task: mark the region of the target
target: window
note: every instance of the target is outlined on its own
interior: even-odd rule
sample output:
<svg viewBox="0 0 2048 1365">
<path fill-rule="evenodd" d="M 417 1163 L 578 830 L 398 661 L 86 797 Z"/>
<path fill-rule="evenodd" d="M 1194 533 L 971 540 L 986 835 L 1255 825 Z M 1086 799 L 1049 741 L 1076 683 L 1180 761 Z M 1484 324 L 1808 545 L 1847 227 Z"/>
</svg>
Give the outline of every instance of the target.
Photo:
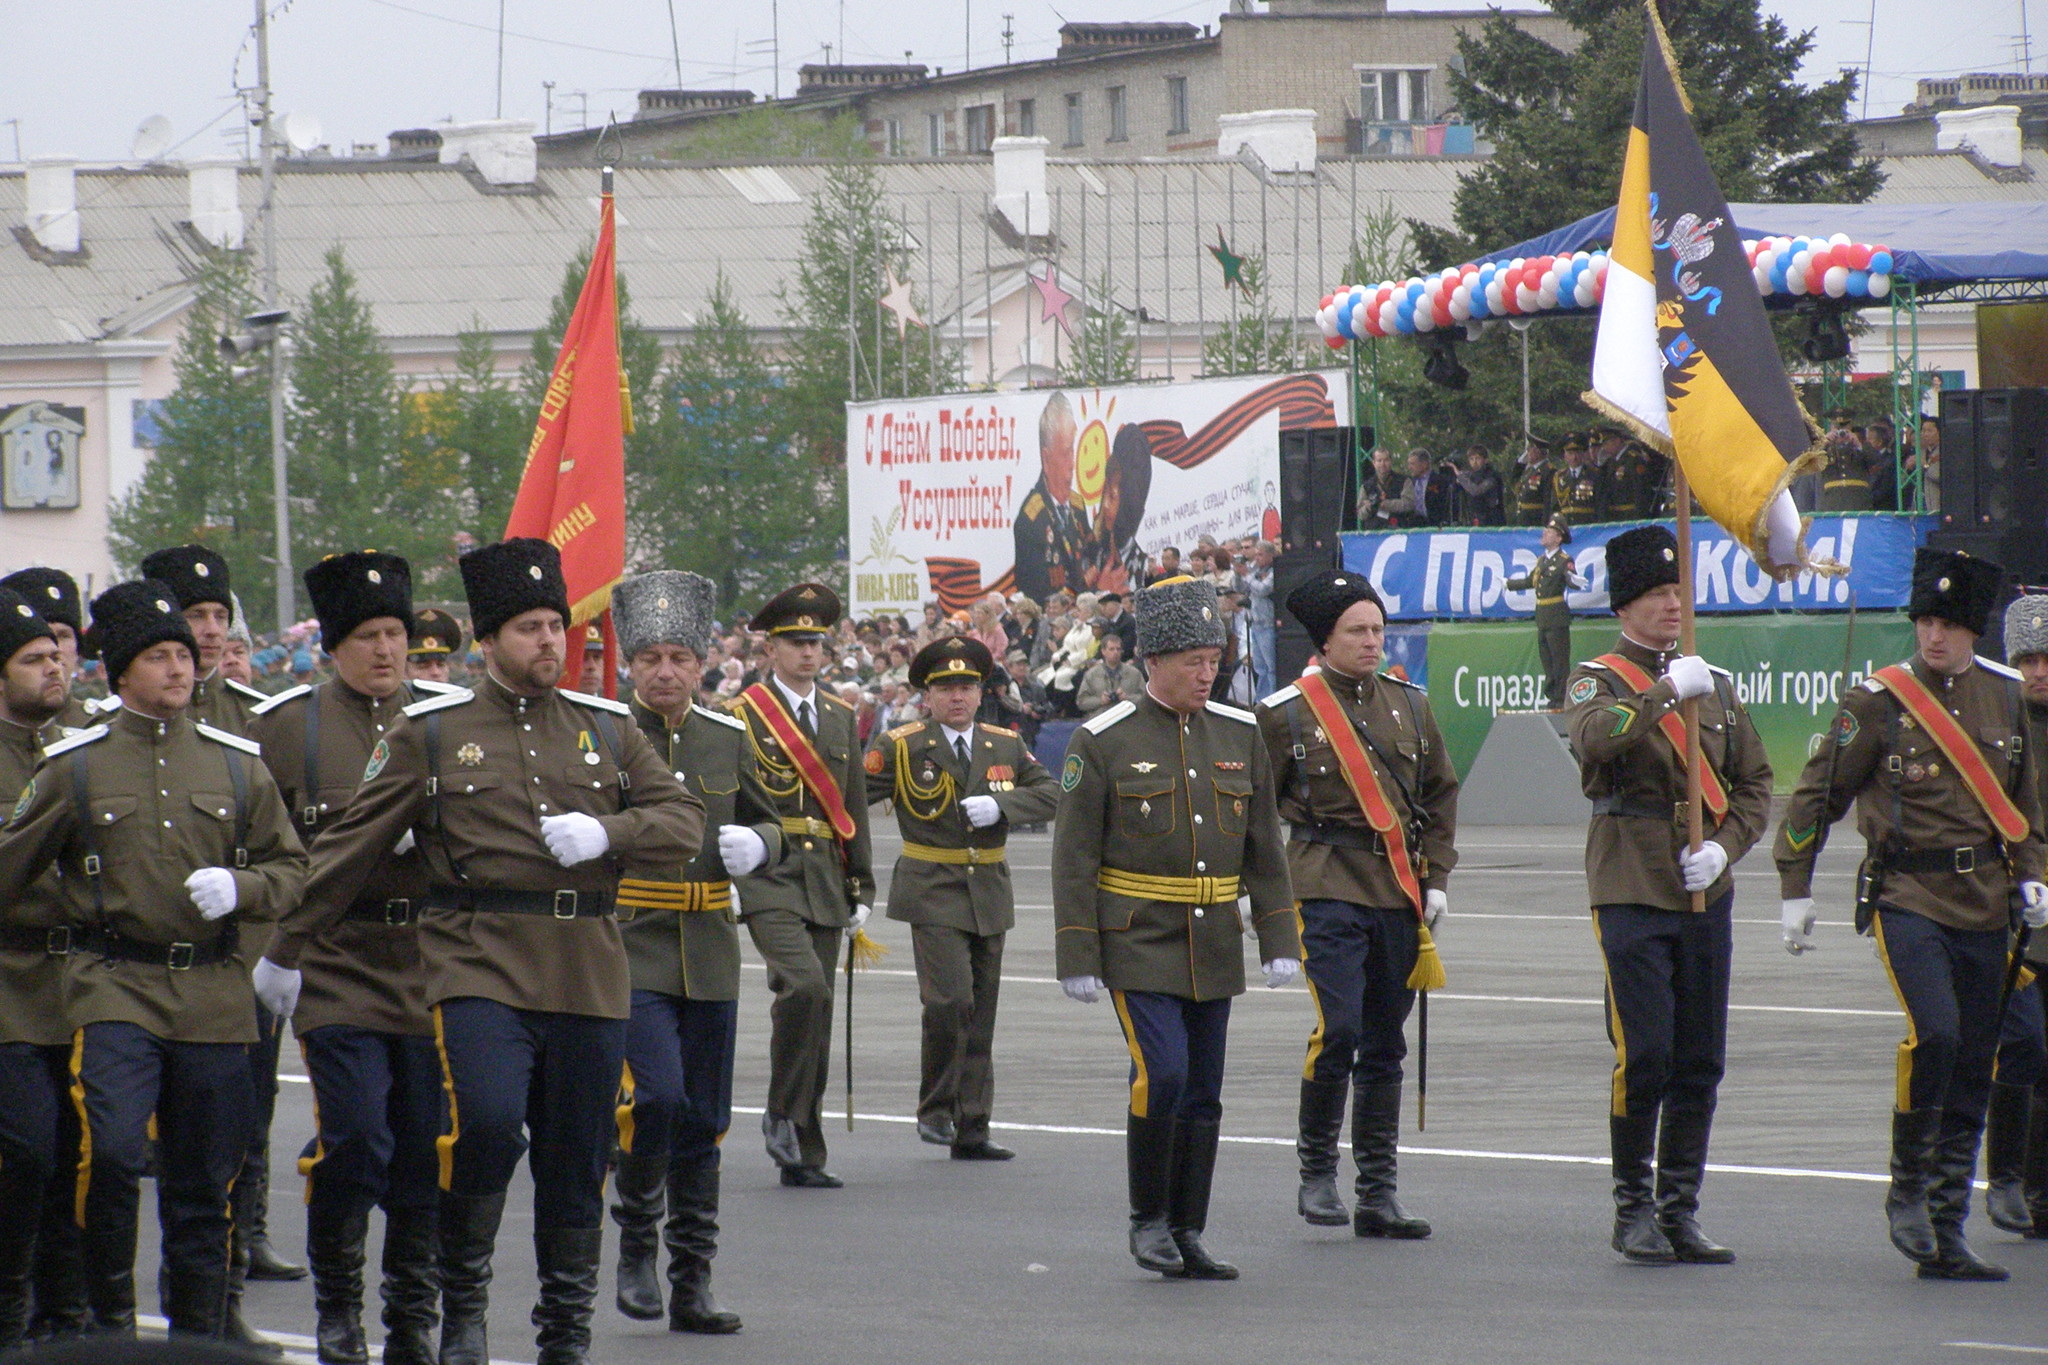
<svg viewBox="0 0 2048 1365">
<path fill-rule="evenodd" d="M 1079 93 L 1069 93 L 1064 96 L 1065 124 L 1065 145 L 1069 147 L 1081 146 L 1084 141 L 1083 108 L 1083 96 Z"/>
<path fill-rule="evenodd" d="M 886 156 L 897 157 L 904 155 L 904 145 L 902 125 L 900 119 L 890 118 L 885 121 L 885 138 Z"/>
<path fill-rule="evenodd" d="M 971 154 L 984 154 L 989 152 L 995 136 L 995 107 L 991 105 L 978 105 L 963 109 L 963 128 L 965 151 Z"/>
<path fill-rule="evenodd" d="M 1405 68 L 1401 69 L 1367 69 L 1361 71 L 1361 117 L 1367 123 L 1422 123 L 1430 121 L 1429 82 L 1430 71 L 1426 68 Z"/>
<path fill-rule="evenodd" d="M 1166 78 L 1168 117 L 1167 133 L 1181 134 L 1189 131 L 1189 119 L 1187 78 L 1183 76 L 1171 76 Z"/>
<path fill-rule="evenodd" d="M 945 150 L 943 115 L 936 113 L 928 113 L 926 117 L 927 129 L 927 154 L 934 157 L 942 155 Z"/>
<path fill-rule="evenodd" d="M 1108 142 L 1120 142 L 1128 139 L 1126 86 L 1113 86 L 1106 90 L 1109 118 Z"/>
<path fill-rule="evenodd" d="M 1019 99 L 1016 104 L 1016 128 L 1018 136 L 1029 137 L 1037 135 L 1036 118 L 1036 99 Z"/>
</svg>

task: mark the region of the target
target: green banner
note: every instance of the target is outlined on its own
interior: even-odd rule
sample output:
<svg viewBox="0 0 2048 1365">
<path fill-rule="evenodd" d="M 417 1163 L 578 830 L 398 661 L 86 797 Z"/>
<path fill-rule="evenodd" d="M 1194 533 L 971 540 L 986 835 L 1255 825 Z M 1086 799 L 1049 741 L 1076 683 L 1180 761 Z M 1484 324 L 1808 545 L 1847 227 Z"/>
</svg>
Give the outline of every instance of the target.
<svg viewBox="0 0 2048 1365">
<path fill-rule="evenodd" d="M 1769 754 L 1778 792 L 1790 792 L 1842 694 L 1873 670 L 1909 657 L 1914 649 L 1912 624 L 1902 613 L 1864 613 L 1855 618 L 1853 648 L 1846 677 L 1842 666 L 1850 619 L 1842 615 L 1768 615 L 1697 619 L 1698 650 L 1708 661 L 1733 673 L 1738 697 L 1748 707 Z M 1427 675 L 1430 699 L 1451 756 L 1461 776 L 1470 768 L 1498 711 L 1542 709 L 1545 698 L 1535 630 L 1527 625 L 1479 622 L 1432 625 L 1427 638 Z M 1575 662 L 1612 650 L 1619 636 L 1613 618 L 1588 618 L 1572 626 L 1572 657 Z"/>
</svg>

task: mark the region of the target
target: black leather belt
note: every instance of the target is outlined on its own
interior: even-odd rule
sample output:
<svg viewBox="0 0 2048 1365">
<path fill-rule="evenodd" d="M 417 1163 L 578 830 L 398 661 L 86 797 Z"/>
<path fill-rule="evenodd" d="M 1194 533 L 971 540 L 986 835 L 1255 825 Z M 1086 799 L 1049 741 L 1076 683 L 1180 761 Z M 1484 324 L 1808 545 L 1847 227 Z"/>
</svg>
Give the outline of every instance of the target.
<svg viewBox="0 0 2048 1365">
<path fill-rule="evenodd" d="M 436 888 L 427 900 L 435 908 L 542 916 L 563 920 L 606 917 L 614 914 L 615 898 L 607 893 L 569 890 L 543 891 L 494 890 L 470 888 Z"/>
<path fill-rule="evenodd" d="M 420 903 L 410 898 L 389 899 L 391 900 L 371 899 L 360 900 L 351 905 L 345 919 L 354 922 L 370 923 L 396 927 L 410 926 L 417 921 Z"/>
<path fill-rule="evenodd" d="M 174 971 L 219 964 L 230 959 L 238 948 L 238 930 L 231 925 L 210 941 L 161 943 L 139 940 L 110 930 L 81 928 L 72 934 L 72 950 L 92 953 L 109 961 L 166 967 Z"/>
<path fill-rule="evenodd" d="M 2005 852 L 2004 845 L 1996 840 L 1982 845 L 1958 848 L 1922 849 L 1888 848 L 1883 852 L 1882 863 L 1885 870 L 1910 873 L 1951 873 L 1966 875 L 1976 871 L 1977 867 L 2002 864 Z"/>
<path fill-rule="evenodd" d="M 1687 807 L 1685 802 L 1680 801 L 1667 804 L 1654 802 L 1628 800 L 1617 796 L 1611 795 L 1593 800 L 1592 814 L 1647 819 L 1677 824 L 1685 824 Z"/>
<path fill-rule="evenodd" d="M 66 956 L 74 949 L 75 937 L 72 927 L 67 924 L 42 928 L 34 928 L 22 926 L 0 926 L 0 950 L 16 952 L 38 952 L 53 956 Z"/>
<path fill-rule="evenodd" d="M 1316 843 L 1370 852 L 1382 857 L 1389 856 L 1384 835 L 1364 826 L 1305 823 L 1290 823 L 1290 840 L 1297 842 Z M 1412 867 L 1419 877 L 1429 876 L 1429 860 L 1419 852 L 1419 838 L 1411 831 L 1409 838 L 1409 852 Z"/>
</svg>

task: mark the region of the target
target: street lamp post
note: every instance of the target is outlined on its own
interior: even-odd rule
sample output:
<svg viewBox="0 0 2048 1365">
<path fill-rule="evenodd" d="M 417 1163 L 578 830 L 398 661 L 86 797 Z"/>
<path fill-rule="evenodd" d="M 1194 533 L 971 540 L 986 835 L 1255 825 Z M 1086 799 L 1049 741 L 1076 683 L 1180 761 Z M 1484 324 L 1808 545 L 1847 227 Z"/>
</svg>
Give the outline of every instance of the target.
<svg viewBox="0 0 2048 1365">
<path fill-rule="evenodd" d="M 295 578 L 293 570 L 284 403 L 286 358 L 283 345 L 275 340 L 268 346 L 270 365 L 270 413 L 275 553 L 274 562 L 278 630 L 284 630 L 295 618 Z M 261 174 L 262 258 L 262 283 L 266 312 L 278 313 L 281 309 L 277 270 L 275 212 L 276 151 L 269 63 L 266 0 L 254 0 L 258 84 L 259 154 Z"/>
</svg>

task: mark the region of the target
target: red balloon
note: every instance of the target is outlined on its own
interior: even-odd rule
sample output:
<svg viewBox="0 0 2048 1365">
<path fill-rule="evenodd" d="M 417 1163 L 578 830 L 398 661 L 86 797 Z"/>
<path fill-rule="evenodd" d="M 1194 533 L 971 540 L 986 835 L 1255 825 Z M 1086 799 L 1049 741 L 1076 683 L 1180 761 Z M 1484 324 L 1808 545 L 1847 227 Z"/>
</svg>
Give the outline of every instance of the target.
<svg viewBox="0 0 2048 1365">
<path fill-rule="evenodd" d="M 1438 327 L 1446 327 L 1453 321 L 1447 298 L 1439 297 L 1433 309 L 1434 319 Z"/>
<path fill-rule="evenodd" d="M 1325 337 L 1324 340 L 1327 347 L 1333 350 L 1341 349 L 1347 344 L 1346 339 L 1339 337 Z"/>
<path fill-rule="evenodd" d="M 1873 251 L 1868 244 L 1856 243 L 1847 248 L 1848 254 L 1848 267 L 1853 270 L 1867 270 Z"/>
<path fill-rule="evenodd" d="M 1827 266 L 1817 260 L 1809 269 L 1806 276 L 1806 287 L 1808 295 L 1819 296 L 1825 293 L 1824 280 Z"/>
</svg>

